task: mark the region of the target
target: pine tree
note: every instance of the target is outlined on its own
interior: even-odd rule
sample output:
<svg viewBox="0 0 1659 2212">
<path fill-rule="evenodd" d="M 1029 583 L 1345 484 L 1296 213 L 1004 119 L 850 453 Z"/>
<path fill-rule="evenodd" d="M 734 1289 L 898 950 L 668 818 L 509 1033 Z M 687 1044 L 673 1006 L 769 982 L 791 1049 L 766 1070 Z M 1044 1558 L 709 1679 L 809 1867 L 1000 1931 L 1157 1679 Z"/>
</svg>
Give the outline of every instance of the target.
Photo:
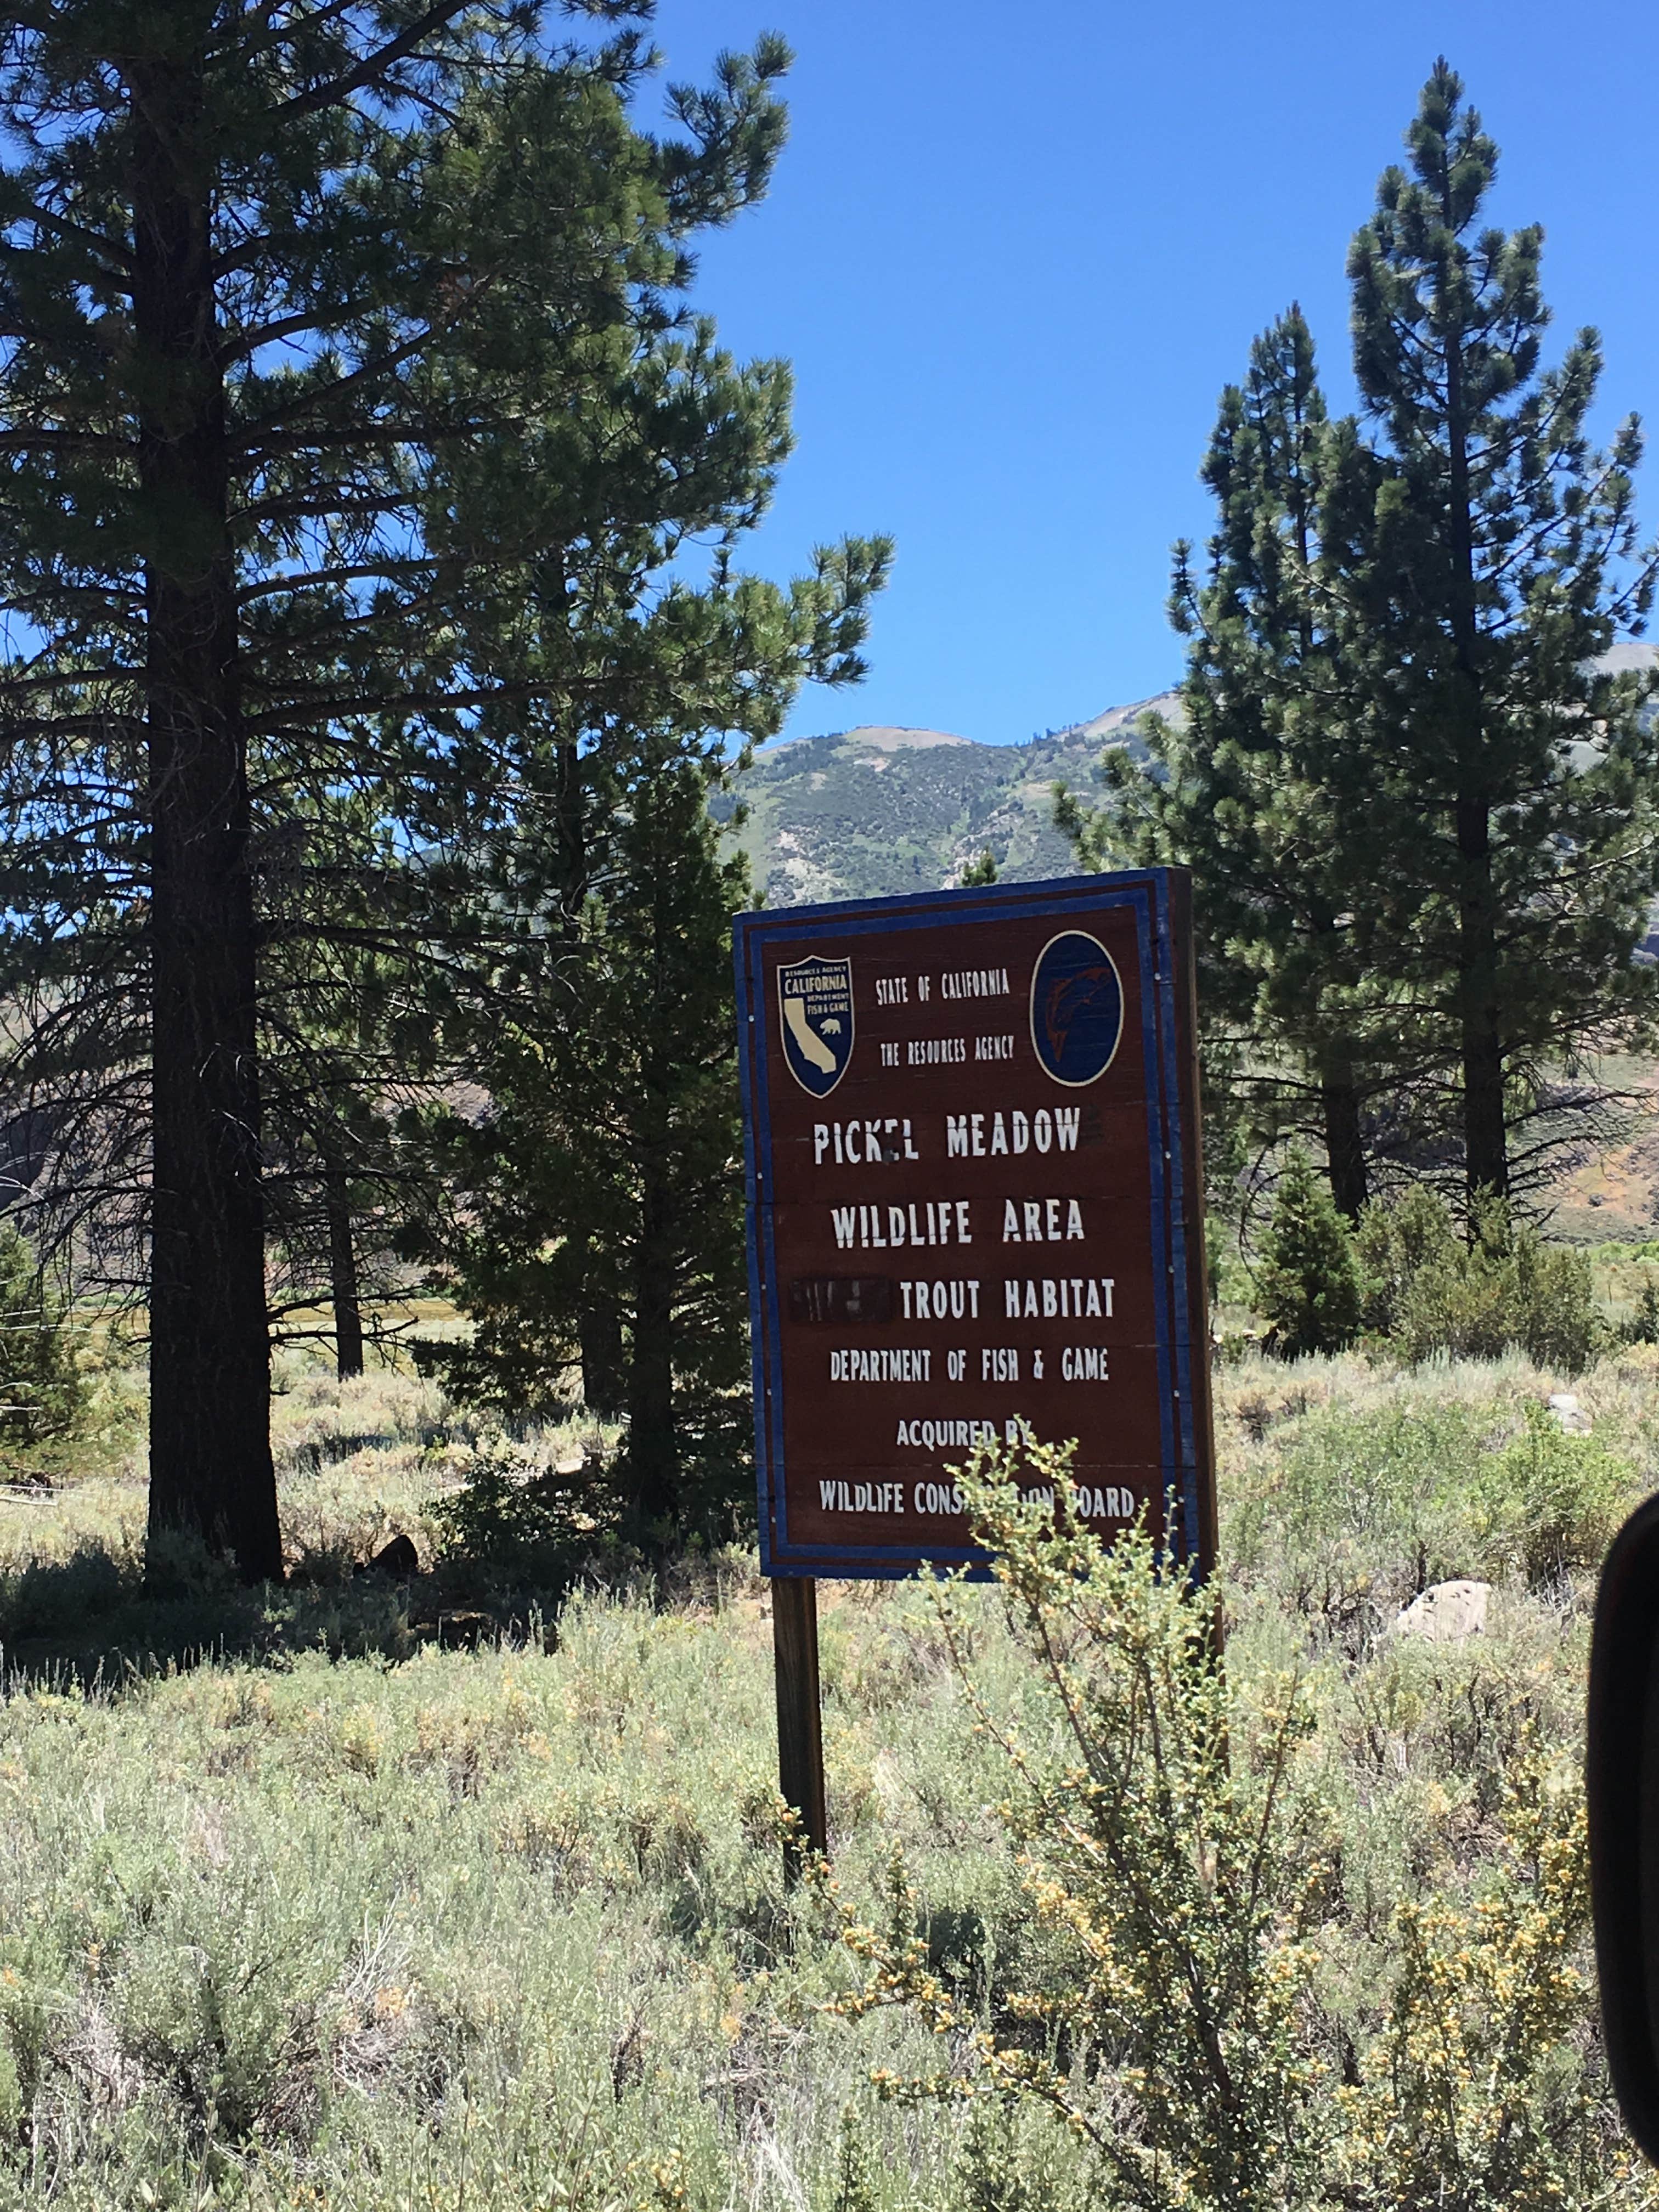
<svg viewBox="0 0 1659 2212">
<path fill-rule="evenodd" d="M 1595 332 L 1581 331 L 1558 368 L 1541 368 L 1540 232 L 1480 228 L 1498 156 L 1443 61 L 1428 82 L 1409 137 L 1412 173 L 1390 168 L 1350 257 L 1356 370 L 1367 420 L 1325 421 L 1306 327 L 1294 311 L 1257 343 L 1245 385 L 1226 393 L 1205 471 L 1220 512 L 1201 583 L 1182 548 L 1173 600 L 1176 623 L 1191 640 L 1180 725 L 1153 728 L 1151 774 L 1116 763 L 1119 803 L 1095 816 L 1066 797 L 1061 812 L 1089 866 L 1115 849 L 1194 868 L 1210 1039 L 1237 1043 L 1271 1113 L 1322 1134 L 1334 1191 L 1351 1219 L 1366 1194 L 1365 1108 L 1393 1122 L 1395 1150 L 1439 1144 L 1450 1093 L 1468 1193 L 1509 1191 L 1510 1129 L 1547 1102 L 1553 1074 L 1646 1019 L 1653 979 L 1632 963 L 1659 871 L 1654 789 L 1659 746 L 1643 678 L 1601 664 L 1617 629 L 1639 626 L 1652 598 L 1655 556 L 1638 552 L 1631 479 L 1641 447 L 1633 419 L 1600 454 L 1584 433 L 1601 365 Z"/>
<path fill-rule="evenodd" d="M 470 1225 L 448 1250 L 454 1297 L 474 1324 L 471 1343 L 445 1363 L 452 1388 L 465 1395 L 545 1413 L 582 1400 L 590 1410 L 627 1416 L 626 1489 L 639 1519 L 661 1534 L 679 1533 L 731 1509 L 744 1451 L 746 1340 L 741 1157 L 730 988 L 730 918 L 750 893 L 745 862 L 722 849 L 707 805 L 709 769 L 677 748 L 647 740 L 632 757 L 585 779 L 586 892 L 536 971 L 523 964 L 506 1023 L 480 1054 L 477 1072 L 490 1092 L 489 1115 L 475 1130 L 452 1119 L 443 1131 Z"/>
<path fill-rule="evenodd" d="M 1363 1314 L 1364 1284 L 1352 1236 L 1326 1191 L 1321 1187 L 1301 1146 L 1291 1146 L 1280 1182 L 1256 1279 L 1255 1304 L 1270 1326 L 1272 1347 L 1286 1358 L 1341 1349 L 1357 1335 Z"/>
<path fill-rule="evenodd" d="M 637 1511 L 659 1531 L 687 1527 L 736 1462 L 729 1387 L 741 1373 L 744 1285 L 727 927 L 747 880 L 716 856 L 708 792 L 777 729 L 805 677 L 835 686 L 859 679 L 870 598 L 884 581 L 890 550 L 884 538 L 852 539 L 817 552 L 811 571 L 783 591 L 736 568 L 738 545 L 763 514 L 789 444 L 789 375 L 778 362 L 738 367 L 704 321 L 648 332 L 621 363 L 600 355 L 583 403 L 434 474 L 425 526 L 434 543 L 462 546 L 526 532 L 541 551 L 518 568 L 514 587 L 462 609 L 459 632 L 466 655 L 513 681 L 452 738 L 450 776 L 423 830 L 440 868 L 452 974 L 437 1047 L 490 1101 L 479 1130 L 436 1116 L 437 1158 L 465 1201 L 459 1218 L 411 1222 L 408 1248 L 450 1269 L 475 1338 L 450 1370 L 455 1388 L 523 1407 L 569 1403 L 577 1381 L 588 1411 L 628 1418 L 628 1475 Z M 583 489 L 595 480 L 631 486 L 635 497 L 597 527 Z M 708 582 L 694 585 L 686 551 L 692 540 L 711 550 Z"/>
<path fill-rule="evenodd" d="M 339 872 L 387 883 L 374 927 L 407 970 L 442 945 L 443 826 L 501 803 L 473 732 L 549 693 L 554 678 L 494 652 L 528 564 L 661 514 L 696 512 L 705 474 L 742 505 L 764 496 L 765 465 L 733 494 L 745 455 L 778 429 L 779 375 L 757 373 L 736 415 L 708 411 L 732 380 L 701 375 L 695 336 L 667 366 L 692 236 L 761 193 L 781 137 L 780 40 L 721 62 L 713 89 L 671 94 L 683 137 L 658 140 L 632 128 L 628 108 L 653 61 L 625 0 L 599 10 L 616 28 L 599 43 L 558 42 L 542 8 L 391 0 L 350 10 L 310 0 L 272 12 L 183 0 L 40 0 L 13 18 L 0 67 L 1 167 L 0 602 L 16 623 L 0 678 L 0 887 L 7 991 L 29 1026 L 8 1074 L 21 1102 L 59 1115 L 60 1220 L 113 1274 L 148 1276 L 152 1531 L 195 1529 L 254 1577 L 282 1571 L 268 1425 L 264 1056 L 269 981 L 305 941 L 352 943 L 363 926 Z M 522 447 L 544 451 L 597 394 L 634 423 L 623 462 L 567 481 L 563 536 L 549 538 L 545 501 L 480 532 L 447 496 Z M 744 586 L 714 592 L 701 636 L 710 653 L 743 642 Z M 367 845 L 342 817 L 342 793 L 358 797 L 379 826 Z M 869 579 L 850 550 L 837 574 L 854 599 Z M 310 1031 L 347 1037 L 349 1006 Z"/>
<path fill-rule="evenodd" d="M 1613 1035 L 1648 1004 L 1647 980 L 1631 961 L 1656 882 L 1655 769 L 1659 752 L 1639 678 L 1597 667 L 1619 629 L 1638 623 L 1652 599 L 1654 557 L 1638 553 L 1631 479 L 1642 447 L 1633 417 L 1601 453 L 1585 434 L 1602 363 L 1596 332 L 1581 330 L 1555 368 L 1540 365 L 1548 315 L 1539 287 L 1541 229 L 1482 227 L 1498 154 L 1443 59 L 1430 77 L 1407 136 L 1409 168 L 1389 167 L 1349 256 L 1356 374 L 1382 459 L 1368 489 L 1326 518 L 1332 565 L 1341 574 L 1353 657 L 1364 664 L 1364 708 L 1349 739 L 1370 792 L 1375 860 L 1358 903 L 1385 942 L 1413 942 L 1412 981 L 1429 1048 L 1456 1066 L 1468 1191 L 1508 1192 L 1511 1121 L 1539 1102 L 1546 1064 L 1570 1061 L 1592 1037 Z"/>
<path fill-rule="evenodd" d="M 1151 720 L 1146 765 L 1122 751 L 1109 758 L 1117 802 L 1096 814 L 1063 793 L 1059 811 L 1086 866 L 1102 866 L 1112 848 L 1140 863 L 1176 861 L 1193 869 L 1201 966 L 1200 999 L 1211 1054 L 1229 1044 L 1234 1076 L 1251 1098 L 1258 1137 L 1288 1124 L 1319 1133 L 1337 1206 L 1356 1221 L 1367 1197 L 1364 1094 L 1384 1078 L 1376 1031 L 1387 1004 L 1356 948 L 1355 888 L 1368 865 L 1365 795 L 1340 739 L 1350 676 L 1321 565 L 1322 513 L 1330 479 L 1352 465 L 1352 424 L 1331 425 L 1317 377 L 1312 335 L 1295 307 L 1254 343 L 1244 383 L 1226 388 L 1201 474 L 1218 508 L 1201 576 L 1188 544 L 1177 546 L 1170 619 L 1188 644 L 1178 717 Z"/>
</svg>

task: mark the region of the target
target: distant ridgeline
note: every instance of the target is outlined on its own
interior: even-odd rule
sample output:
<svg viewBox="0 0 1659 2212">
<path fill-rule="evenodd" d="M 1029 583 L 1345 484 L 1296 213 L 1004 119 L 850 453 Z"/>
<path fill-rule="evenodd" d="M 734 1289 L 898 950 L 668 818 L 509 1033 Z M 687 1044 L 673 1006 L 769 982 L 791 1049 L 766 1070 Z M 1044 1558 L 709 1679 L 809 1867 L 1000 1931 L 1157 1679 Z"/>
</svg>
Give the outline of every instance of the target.
<svg viewBox="0 0 1659 2212">
<path fill-rule="evenodd" d="M 1142 750 L 1133 726 L 1147 708 L 1172 708 L 1175 696 L 1164 694 L 1022 744 L 993 745 L 932 730 L 872 726 L 775 744 L 763 750 L 733 792 L 716 796 L 716 818 L 728 820 L 739 797 L 750 811 L 738 838 L 769 907 L 932 890 L 957 881 L 988 847 L 1004 881 L 1030 880 L 1073 872 L 1071 846 L 1053 824 L 1052 787 L 1060 780 L 1087 794 L 1101 751 L 1113 743 Z"/>
<path fill-rule="evenodd" d="M 1052 787 L 1061 780 L 1084 796 L 1098 795 L 1093 773 L 1104 749 L 1116 744 L 1144 755 L 1134 726 L 1149 709 L 1176 714 L 1178 697 L 1172 692 L 1125 706 L 1023 744 L 992 745 L 933 730 L 872 726 L 777 744 L 763 750 L 735 791 L 717 795 L 713 810 L 719 820 L 729 819 L 740 796 L 750 815 L 738 839 L 769 907 L 917 891 L 953 884 L 988 846 L 1004 881 L 1030 880 L 1073 872 L 1072 848 L 1053 824 Z M 1623 641 L 1605 657 L 1607 667 L 1652 667 L 1659 655 L 1653 643 Z M 1638 957 L 1659 960 L 1658 903 Z"/>
</svg>

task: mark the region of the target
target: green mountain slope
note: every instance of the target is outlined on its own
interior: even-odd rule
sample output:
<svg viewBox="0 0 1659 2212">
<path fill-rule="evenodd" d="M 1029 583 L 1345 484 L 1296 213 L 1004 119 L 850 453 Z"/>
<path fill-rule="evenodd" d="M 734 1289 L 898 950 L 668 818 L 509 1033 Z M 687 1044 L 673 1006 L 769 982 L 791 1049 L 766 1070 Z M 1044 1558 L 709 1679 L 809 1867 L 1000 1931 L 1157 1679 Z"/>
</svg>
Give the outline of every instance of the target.
<svg viewBox="0 0 1659 2212">
<path fill-rule="evenodd" d="M 1174 704 L 1165 694 L 1020 745 L 991 746 L 938 731 L 870 726 L 777 744 L 763 750 L 734 791 L 716 799 L 716 815 L 729 821 L 739 799 L 748 810 L 748 820 L 733 832 L 749 857 L 756 884 L 771 906 L 924 890 L 953 884 L 987 847 L 1006 880 L 1030 880 L 1072 872 L 1071 848 L 1053 824 L 1053 788 L 1059 780 L 1087 792 L 1103 747 L 1115 744 L 1139 747 L 1133 725 L 1146 709 Z"/>
<path fill-rule="evenodd" d="M 784 742 L 764 749 L 735 788 L 714 802 L 717 818 L 730 821 L 740 800 L 750 811 L 734 835 L 749 857 L 754 880 L 771 907 L 918 891 L 953 884 L 988 847 L 1005 880 L 1030 880 L 1072 872 L 1072 849 L 1053 824 L 1053 787 L 1059 780 L 1088 795 L 1103 750 L 1115 744 L 1141 751 L 1135 725 L 1147 710 L 1176 711 L 1173 692 L 1121 707 L 1022 745 L 991 746 L 936 730 L 866 726 L 842 732 Z M 1616 669 L 1659 667 L 1659 649 L 1650 643 L 1626 640 L 1613 646 L 1600 665 Z M 1659 908 L 1656 906 L 1654 931 L 1643 951 L 1659 958 Z"/>
</svg>

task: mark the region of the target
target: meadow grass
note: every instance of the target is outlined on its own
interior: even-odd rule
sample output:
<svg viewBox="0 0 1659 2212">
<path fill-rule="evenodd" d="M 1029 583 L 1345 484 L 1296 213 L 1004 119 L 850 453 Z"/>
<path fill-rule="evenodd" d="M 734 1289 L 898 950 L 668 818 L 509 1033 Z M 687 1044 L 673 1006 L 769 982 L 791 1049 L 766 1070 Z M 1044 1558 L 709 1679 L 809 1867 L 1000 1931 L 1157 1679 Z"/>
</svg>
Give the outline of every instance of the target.
<svg viewBox="0 0 1659 2212">
<path fill-rule="evenodd" d="M 842 1583 L 820 1590 L 834 1892 L 782 1888 L 767 1589 L 740 1550 L 693 1561 L 672 1584 L 584 1589 L 554 1618 L 446 1649 L 440 1574 L 399 1587 L 350 1571 L 396 1530 L 434 1561 L 433 1509 L 480 1439 L 426 1384 L 388 1372 L 343 1387 L 296 1364 L 276 1406 L 282 1499 L 296 1572 L 289 1590 L 244 1595 L 183 1565 L 172 1596 L 138 1588 L 142 1494 L 131 1439 L 100 1471 L 0 1506 L 0 1620 L 7 1674 L 0 1723 L 0 2205 L 397 2208 L 773 2206 L 804 2212 L 960 2205 L 1038 2212 L 1091 2193 L 1074 2146 L 1012 2107 L 878 2100 L 870 2072 L 936 2069 L 933 2039 L 902 2012 L 848 2020 L 827 2008 L 860 1972 L 839 1939 L 841 1909 L 878 1917 L 900 1850 L 932 1958 L 978 2004 L 1046 1970 L 1043 1932 L 994 1809 L 1007 1777 L 973 1718 L 927 1589 Z M 1568 1439 L 1535 1414 L 1556 1380 L 1516 1361 L 1396 1374 L 1355 1358 L 1230 1366 L 1218 1376 L 1229 1667 L 1250 1680 L 1294 1668 L 1311 1691 L 1341 1844 L 1328 2004 L 1362 2038 L 1387 2017 L 1392 1923 L 1413 1901 L 1474 1908 L 1491 1885 L 1508 1773 L 1540 1750 L 1575 1788 L 1591 1565 L 1606 1532 L 1659 1465 L 1659 1351 L 1632 1349 L 1574 1384 L 1595 1433 Z M 1494 1582 L 1488 1634 L 1462 1647 L 1402 1643 L 1387 1626 L 1424 1581 L 1460 1573 Z M 975 1675 L 993 1709 L 1036 1711 L 1034 1675 L 988 1590 L 957 1595 Z M 1573 2203 L 1645 2202 L 1603 2102 Z M 1581 1947 L 1574 2063 L 1599 2065 Z"/>
</svg>

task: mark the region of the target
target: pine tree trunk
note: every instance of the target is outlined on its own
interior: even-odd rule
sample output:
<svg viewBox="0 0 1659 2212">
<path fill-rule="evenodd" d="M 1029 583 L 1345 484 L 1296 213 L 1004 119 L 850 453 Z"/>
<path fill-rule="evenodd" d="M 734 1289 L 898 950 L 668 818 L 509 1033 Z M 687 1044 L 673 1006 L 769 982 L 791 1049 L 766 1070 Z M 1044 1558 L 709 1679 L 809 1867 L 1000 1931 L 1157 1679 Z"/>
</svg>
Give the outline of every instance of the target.
<svg viewBox="0 0 1659 2212">
<path fill-rule="evenodd" d="M 281 1577 L 282 1556 L 269 1429 L 269 1359 L 256 1060 L 254 919 L 249 860 L 249 805 L 239 697 L 234 579 L 229 537 L 227 431 L 216 337 L 199 64 L 173 58 L 131 73 L 130 158 L 135 222 L 133 318 L 142 364 L 138 471 L 151 541 L 146 550 L 146 702 L 152 866 L 151 915 L 153 1185 L 150 1283 L 150 1535 L 187 1530 L 232 1555 L 245 1579 Z"/>
<path fill-rule="evenodd" d="M 1368 1196 L 1367 1165 L 1363 1139 L 1359 1097 L 1350 1061 L 1340 1054 L 1327 1062 L 1322 1079 L 1322 1103 L 1328 1176 L 1333 1198 L 1339 1211 L 1357 1225 Z"/>
<path fill-rule="evenodd" d="M 578 747 L 568 744 L 558 747 L 556 793 L 556 824 L 560 933 L 568 946 L 575 944 L 587 888 L 586 792 Z"/>
<path fill-rule="evenodd" d="M 678 1519 L 679 1473 L 672 1385 L 672 1337 L 673 1279 L 672 1240 L 668 1233 L 668 1200 L 659 1176 L 647 1161 L 642 1192 L 629 1382 L 629 1462 L 641 1518 L 651 1523 L 669 1524 Z"/>
<path fill-rule="evenodd" d="M 364 1346 L 359 1286 L 347 1178 L 343 1169 L 332 1162 L 325 1170 L 325 1188 L 329 1237 L 331 1289 L 337 1350 L 337 1376 L 342 1382 L 363 1374 Z"/>
<path fill-rule="evenodd" d="M 1507 1197 L 1509 1187 L 1504 1094 L 1504 1060 L 1498 1021 L 1499 988 L 1487 808 L 1477 799 L 1458 803 L 1457 817 L 1460 883 L 1457 985 L 1463 1081 L 1463 1109 L 1467 1187 L 1472 1198 L 1484 1192 Z"/>
<path fill-rule="evenodd" d="M 1466 1182 L 1471 1199 L 1484 1191 L 1506 1197 L 1509 1188 L 1495 894 L 1492 867 L 1485 717 L 1478 660 L 1479 643 L 1468 447 L 1461 332 L 1457 315 L 1443 289 L 1437 299 L 1445 329 L 1445 416 L 1447 427 L 1448 511 L 1451 559 L 1451 617 L 1455 662 L 1451 719 L 1456 769 L 1454 827 L 1458 855 L 1459 911 L 1455 986 L 1462 1070 Z M 1442 179 L 1441 209 L 1449 228 L 1455 226 L 1449 170 Z"/>
<path fill-rule="evenodd" d="M 578 1319 L 584 1405 L 590 1413 L 601 1418 L 613 1418 L 624 1411 L 626 1400 L 625 1363 L 620 1317 L 613 1305 L 595 1301 L 584 1304 Z"/>
<path fill-rule="evenodd" d="M 581 919 L 588 885 L 587 793 L 579 748 L 572 743 L 557 748 L 555 819 L 557 860 L 556 886 L 559 903 L 558 928 L 561 940 L 573 955 L 580 950 Z M 611 1299 L 583 1297 L 578 1323 L 584 1404 L 589 1413 L 610 1419 L 626 1412 L 629 1398 L 621 1316 Z M 585 1254 L 585 1271 L 592 1258 Z"/>
</svg>

